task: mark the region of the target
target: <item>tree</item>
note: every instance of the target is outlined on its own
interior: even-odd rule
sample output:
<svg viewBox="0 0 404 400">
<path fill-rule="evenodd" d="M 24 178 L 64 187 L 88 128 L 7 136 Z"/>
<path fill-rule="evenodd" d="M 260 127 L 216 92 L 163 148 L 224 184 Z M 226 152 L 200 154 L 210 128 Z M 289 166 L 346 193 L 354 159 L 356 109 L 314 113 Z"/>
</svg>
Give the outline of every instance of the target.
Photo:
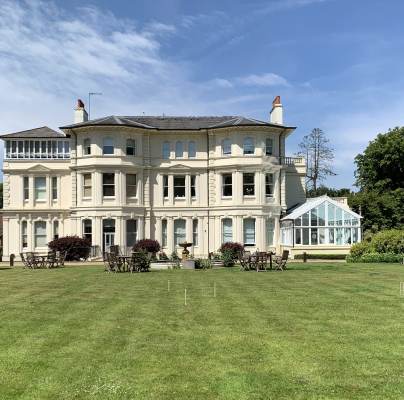
<svg viewBox="0 0 404 400">
<path fill-rule="evenodd" d="M 307 190 L 306 195 L 306 197 L 310 198 L 325 195 L 327 195 L 331 197 L 347 197 L 351 195 L 352 191 L 348 188 L 334 189 L 336 188 L 329 188 L 323 185 L 321 185 L 316 189 L 311 189 Z"/>
<path fill-rule="evenodd" d="M 334 151 L 329 145 L 329 140 L 321 129 L 315 127 L 309 135 L 304 136 L 303 140 L 299 145 L 299 150 L 298 155 L 306 158 L 307 167 L 306 178 L 306 184 L 309 189 L 317 190 L 318 183 L 322 181 L 328 176 L 332 176 L 336 175 L 332 168 L 331 163 L 334 158 Z"/>
<path fill-rule="evenodd" d="M 376 190 L 380 192 L 388 190 L 394 190 L 400 188 L 404 188 L 404 127 L 397 127 L 384 134 L 379 134 L 375 140 L 371 141 L 363 153 L 356 156 L 355 161 L 357 168 L 355 173 L 356 181 L 356 185 L 362 190 Z"/>
</svg>

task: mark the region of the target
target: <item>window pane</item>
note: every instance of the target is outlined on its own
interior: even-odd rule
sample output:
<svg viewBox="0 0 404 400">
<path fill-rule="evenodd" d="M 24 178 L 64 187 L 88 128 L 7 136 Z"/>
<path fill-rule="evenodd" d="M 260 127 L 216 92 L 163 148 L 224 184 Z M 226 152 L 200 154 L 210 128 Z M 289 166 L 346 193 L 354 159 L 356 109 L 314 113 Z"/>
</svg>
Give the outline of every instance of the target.
<svg viewBox="0 0 404 400">
<path fill-rule="evenodd" d="M 243 227 L 244 231 L 244 244 L 247 245 L 255 245 L 255 219 L 251 218 L 247 218 L 249 219 L 244 219 Z"/>
<path fill-rule="evenodd" d="M 190 179 L 191 181 L 191 197 L 194 198 L 196 197 L 196 177 L 195 175 L 191 175 Z"/>
<path fill-rule="evenodd" d="M 353 228 L 352 231 L 352 243 L 357 243 L 358 241 L 358 228 Z"/>
<path fill-rule="evenodd" d="M 91 154 L 91 144 L 90 139 L 85 139 L 84 142 L 84 154 L 87 155 Z"/>
<path fill-rule="evenodd" d="M 274 243 L 274 238 L 275 220 L 272 218 L 268 218 L 270 219 L 266 219 L 266 242 L 267 246 L 272 246 Z"/>
<path fill-rule="evenodd" d="M 169 159 L 170 155 L 170 143 L 168 142 L 164 142 L 163 145 L 162 156 L 163 154 L 163 159 Z"/>
<path fill-rule="evenodd" d="M 23 177 L 23 192 L 24 200 L 28 200 L 29 198 L 29 177 Z"/>
<path fill-rule="evenodd" d="M 312 228 L 311 231 L 311 245 L 317 245 L 318 243 L 318 232 L 317 228 Z"/>
<path fill-rule="evenodd" d="M 309 228 L 304 228 L 302 229 L 303 233 L 303 245 L 309 245 Z"/>
<path fill-rule="evenodd" d="M 336 228 L 335 231 L 335 236 L 336 234 L 335 240 L 335 244 L 338 245 L 342 245 L 343 243 L 343 228 Z"/>
<path fill-rule="evenodd" d="M 271 138 L 266 138 L 265 154 L 268 156 L 273 154 L 273 139 Z"/>
<path fill-rule="evenodd" d="M 265 183 L 266 197 L 272 197 L 273 195 L 273 183 L 274 177 L 273 179 L 273 174 L 266 174 L 265 177 Z"/>
<path fill-rule="evenodd" d="M 177 143 L 176 141 L 175 154 L 176 158 L 182 158 L 183 156 L 183 143 L 179 141 Z"/>
<path fill-rule="evenodd" d="M 87 239 L 92 243 L 92 222 L 90 219 L 86 219 L 84 220 L 83 221 L 83 237 Z"/>
<path fill-rule="evenodd" d="M 295 244 L 301 244 L 301 229 L 299 228 L 300 229 L 295 229 Z"/>
<path fill-rule="evenodd" d="M 222 220 L 222 243 L 232 242 L 233 241 L 232 226 L 232 219 L 228 218 Z"/>
<path fill-rule="evenodd" d="M 341 226 L 343 223 L 343 212 L 341 208 L 336 208 L 336 225 L 337 225 Z"/>
<path fill-rule="evenodd" d="M 317 208 L 313 208 L 311 211 L 311 226 L 317 226 Z"/>
<path fill-rule="evenodd" d="M 137 221 L 133 219 L 131 219 L 126 221 L 126 245 L 129 247 L 133 247 L 136 241 L 137 233 Z"/>
<path fill-rule="evenodd" d="M 34 183 L 35 181 L 35 199 L 38 200 L 45 200 L 46 198 L 46 178 L 44 177 L 36 177 Z"/>
<path fill-rule="evenodd" d="M 185 176 L 174 176 L 174 197 L 178 197 L 180 198 L 185 197 Z"/>
<path fill-rule="evenodd" d="M 319 228 L 318 231 L 318 243 L 321 244 L 325 244 L 325 228 Z"/>
<path fill-rule="evenodd" d="M 335 206 L 332 204 L 328 203 L 328 224 L 331 226 L 335 226 Z"/>
<path fill-rule="evenodd" d="M 188 157 L 191 158 L 195 158 L 196 156 L 196 145 L 194 141 L 190 141 L 188 145 Z"/>
<path fill-rule="evenodd" d="M 178 245 L 186 240 L 186 234 L 185 229 L 186 225 L 186 221 L 182 219 L 179 219 L 174 221 L 174 242 L 177 247 Z"/>
<path fill-rule="evenodd" d="M 135 154 L 135 141 L 132 139 L 127 139 L 126 150 L 126 154 L 132 156 L 136 155 Z"/>
<path fill-rule="evenodd" d="M 299 217 L 295 219 L 295 226 L 301 226 L 302 220 L 301 222 L 302 218 L 303 217 Z"/>
<path fill-rule="evenodd" d="M 231 155 L 231 140 L 229 139 L 224 139 L 222 142 L 222 154 L 225 155 Z"/>
<path fill-rule="evenodd" d="M 114 147 L 113 140 L 110 138 L 105 138 L 103 141 L 103 154 L 106 155 L 110 155 L 114 154 Z"/>
<path fill-rule="evenodd" d="M 307 212 L 303 214 L 302 218 L 303 222 L 303 226 L 309 226 L 309 212 Z"/>
<path fill-rule="evenodd" d="M 232 174 L 223 174 L 222 177 L 222 195 L 225 197 L 231 197 L 232 195 Z"/>
<path fill-rule="evenodd" d="M 253 196 L 255 193 L 254 177 L 254 173 L 244 173 L 243 176 L 243 195 L 245 196 L 250 195 L 248 196 Z"/>
<path fill-rule="evenodd" d="M 318 225 L 321 226 L 325 226 L 325 205 L 323 202 L 318 208 Z"/>
<path fill-rule="evenodd" d="M 137 178 L 136 174 L 127 174 L 126 177 L 126 193 L 127 197 L 136 197 L 137 193 Z"/>
<path fill-rule="evenodd" d="M 46 233 L 46 221 L 36 221 L 34 224 L 34 239 L 35 247 L 45 247 L 47 246 Z"/>
<path fill-rule="evenodd" d="M 198 241 L 199 237 L 198 232 L 198 221 L 199 220 L 195 219 L 193 221 L 193 246 L 198 246 Z"/>
<path fill-rule="evenodd" d="M 344 244 L 351 244 L 352 242 L 351 232 L 351 228 L 344 228 Z"/>
<path fill-rule="evenodd" d="M 254 154 L 255 151 L 254 146 L 254 142 L 252 138 L 249 137 L 244 139 L 243 150 L 244 150 L 244 154 Z"/>
<path fill-rule="evenodd" d="M 58 181 L 57 182 L 57 177 L 52 177 L 52 181 L 51 179 L 52 185 L 52 200 L 56 200 L 58 197 L 58 189 L 57 185 Z"/>
<path fill-rule="evenodd" d="M 164 219 L 162 221 L 162 247 L 167 247 L 167 221 L 168 220 Z"/>
<path fill-rule="evenodd" d="M 164 175 L 163 178 L 163 195 L 166 199 L 168 196 L 168 175 Z"/>
<path fill-rule="evenodd" d="M 112 173 L 104 173 L 103 176 L 103 196 L 115 196 L 115 188 L 114 181 L 115 175 Z"/>
<path fill-rule="evenodd" d="M 328 229 L 329 237 L 329 242 L 330 244 L 334 244 L 334 228 L 330 228 Z"/>
</svg>

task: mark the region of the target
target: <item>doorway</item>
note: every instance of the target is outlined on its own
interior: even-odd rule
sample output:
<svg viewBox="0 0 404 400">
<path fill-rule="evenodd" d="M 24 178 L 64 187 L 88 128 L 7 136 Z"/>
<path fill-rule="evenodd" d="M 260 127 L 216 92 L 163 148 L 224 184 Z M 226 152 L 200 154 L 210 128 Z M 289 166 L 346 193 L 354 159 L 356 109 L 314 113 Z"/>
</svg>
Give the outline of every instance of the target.
<svg viewBox="0 0 404 400">
<path fill-rule="evenodd" d="M 115 220 L 113 219 L 107 219 L 103 220 L 103 252 L 105 252 L 109 251 L 110 247 L 114 245 L 115 245 Z"/>
</svg>

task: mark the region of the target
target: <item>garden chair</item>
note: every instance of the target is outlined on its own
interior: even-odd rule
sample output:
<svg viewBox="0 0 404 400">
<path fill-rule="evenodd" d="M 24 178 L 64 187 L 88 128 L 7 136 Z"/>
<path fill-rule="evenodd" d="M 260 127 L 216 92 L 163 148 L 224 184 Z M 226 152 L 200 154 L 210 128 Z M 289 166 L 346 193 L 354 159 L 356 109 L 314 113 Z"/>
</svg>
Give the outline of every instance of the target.
<svg viewBox="0 0 404 400">
<path fill-rule="evenodd" d="M 60 267 L 64 267 L 65 260 L 67 255 L 67 251 L 60 251 L 56 253 L 56 266 Z"/>
<path fill-rule="evenodd" d="M 240 269 L 243 270 L 247 271 L 251 269 L 251 252 L 249 251 L 244 251 L 243 253 L 239 253 L 239 257 Z"/>
<path fill-rule="evenodd" d="M 267 265 L 267 261 L 268 257 L 266 252 L 257 252 L 255 256 L 255 267 L 257 272 L 262 271 L 266 271 Z"/>
<path fill-rule="evenodd" d="M 289 250 L 283 250 L 283 251 L 281 256 L 275 256 L 273 260 L 275 267 L 276 270 L 282 270 L 280 271 L 286 270 L 286 265 L 288 260 L 289 254 Z"/>
<path fill-rule="evenodd" d="M 23 264 L 23 267 L 26 268 L 32 268 L 31 262 L 29 261 L 27 256 L 23 253 L 20 253 L 21 260 Z"/>
<path fill-rule="evenodd" d="M 50 253 L 49 251 L 45 260 L 44 265 L 47 268 L 53 268 L 57 265 L 57 261 L 56 252 L 52 251 Z"/>
</svg>

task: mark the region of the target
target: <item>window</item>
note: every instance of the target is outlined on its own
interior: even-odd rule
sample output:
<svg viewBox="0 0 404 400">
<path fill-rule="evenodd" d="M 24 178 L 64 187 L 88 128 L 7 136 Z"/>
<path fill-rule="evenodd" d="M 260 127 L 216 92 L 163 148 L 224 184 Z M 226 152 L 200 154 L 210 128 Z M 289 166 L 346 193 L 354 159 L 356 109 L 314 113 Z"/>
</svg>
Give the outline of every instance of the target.
<svg viewBox="0 0 404 400">
<path fill-rule="evenodd" d="M 137 220 L 133 219 L 130 219 L 126 221 L 126 245 L 129 247 L 133 247 L 137 239 Z"/>
<path fill-rule="evenodd" d="M 53 224 L 53 239 L 58 239 L 59 237 L 59 221 L 54 221 Z"/>
<path fill-rule="evenodd" d="M 47 246 L 46 233 L 46 221 L 35 221 L 34 226 L 34 239 L 35 247 L 45 247 Z"/>
<path fill-rule="evenodd" d="M 28 200 L 29 198 L 29 177 L 25 176 L 24 178 L 23 176 L 23 198 L 24 200 Z"/>
<path fill-rule="evenodd" d="M 191 187 L 190 188 L 191 194 L 191 198 L 195 198 L 196 196 L 196 177 L 195 175 L 191 175 L 190 178 L 190 183 Z"/>
<path fill-rule="evenodd" d="M 244 241 L 244 245 L 249 246 L 255 245 L 255 219 L 251 218 L 246 218 L 248 219 L 244 219 L 243 227 Z"/>
<path fill-rule="evenodd" d="M 198 233 L 198 219 L 193 219 L 193 226 L 192 224 L 193 230 L 193 246 L 198 246 L 198 238 L 199 240 Z"/>
<path fill-rule="evenodd" d="M 273 174 L 266 174 L 265 177 L 265 189 L 266 197 L 273 197 L 274 189 L 274 178 Z"/>
<path fill-rule="evenodd" d="M 163 144 L 162 153 L 163 159 L 169 159 L 170 157 L 170 143 L 168 142 L 164 142 Z"/>
<path fill-rule="evenodd" d="M 229 139 L 224 139 L 222 142 L 222 154 L 225 155 L 231 155 L 231 140 Z"/>
<path fill-rule="evenodd" d="M 137 178 L 136 174 L 126 174 L 126 196 L 129 197 L 136 197 L 137 195 Z"/>
<path fill-rule="evenodd" d="M 174 197 L 177 198 L 184 198 L 185 196 L 185 176 L 176 175 L 175 177 L 174 175 Z"/>
<path fill-rule="evenodd" d="M 254 146 L 254 142 L 253 138 L 249 137 L 248 137 L 244 139 L 243 150 L 244 155 L 249 155 L 254 154 L 255 150 Z"/>
<path fill-rule="evenodd" d="M 87 173 L 83 174 L 83 197 L 86 198 L 91 198 L 92 194 L 92 177 L 90 173 Z"/>
<path fill-rule="evenodd" d="M 231 197 L 232 195 L 232 174 L 223 174 L 222 177 L 222 196 L 225 197 Z"/>
<path fill-rule="evenodd" d="M 168 220 L 164 219 L 162 221 L 162 247 L 167 247 L 167 221 Z"/>
<path fill-rule="evenodd" d="M 183 156 L 183 143 L 181 141 L 177 141 L 176 143 L 175 150 L 175 157 L 178 158 L 182 158 Z"/>
<path fill-rule="evenodd" d="M 164 198 L 168 198 L 169 194 L 169 188 L 168 179 L 168 175 L 163 175 L 163 194 Z"/>
<path fill-rule="evenodd" d="M 134 139 L 127 139 L 126 144 L 126 155 L 131 156 L 135 156 L 136 154 L 136 144 Z"/>
<path fill-rule="evenodd" d="M 86 239 L 91 243 L 92 243 L 92 220 L 88 219 L 84 219 L 86 220 L 83 220 L 83 237 Z"/>
<path fill-rule="evenodd" d="M 267 246 L 273 246 L 274 244 L 274 235 L 275 225 L 275 221 L 273 218 L 270 218 L 266 219 L 266 242 Z"/>
<path fill-rule="evenodd" d="M 255 192 L 254 175 L 255 177 L 254 173 L 243 173 L 243 195 L 246 196 L 254 196 Z"/>
<path fill-rule="evenodd" d="M 230 218 L 226 218 L 222 220 L 222 243 L 232 242 L 233 240 L 232 223 L 232 219 Z"/>
<path fill-rule="evenodd" d="M 84 139 L 83 144 L 84 151 L 84 155 L 90 155 L 91 153 L 91 142 L 89 138 L 85 138 L 87 139 Z"/>
<path fill-rule="evenodd" d="M 35 182 L 35 200 L 45 200 L 46 198 L 46 178 L 44 177 L 35 177 L 34 184 Z"/>
<path fill-rule="evenodd" d="M 174 220 L 174 242 L 177 247 L 178 245 L 186 240 L 186 221 L 183 219 L 176 219 L 178 220 Z"/>
<path fill-rule="evenodd" d="M 57 200 L 58 198 L 58 181 L 57 177 L 53 177 L 51 178 L 52 190 L 52 200 Z"/>
<path fill-rule="evenodd" d="M 265 145 L 265 155 L 267 156 L 271 156 L 273 153 L 273 139 L 271 138 L 266 138 Z"/>
<path fill-rule="evenodd" d="M 114 153 L 114 146 L 112 138 L 104 138 L 103 143 L 103 154 L 106 155 L 113 155 Z"/>
<path fill-rule="evenodd" d="M 115 177 L 114 173 L 103 173 L 103 196 L 106 197 L 111 197 L 115 196 L 115 185 L 114 181 Z"/>
<path fill-rule="evenodd" d="M 27 221 L 22 221 L 21 226 L 21 236 L 22 248 L 27 248 L 28 246 L 28 232 Z"/>
<path fill-rule="evenodd" d="M 190 141 L 188 145 L 188 157 L 191 158 L 195 158 L 196 156 L 196 143 L 194 141 Z"/>
</svg>

